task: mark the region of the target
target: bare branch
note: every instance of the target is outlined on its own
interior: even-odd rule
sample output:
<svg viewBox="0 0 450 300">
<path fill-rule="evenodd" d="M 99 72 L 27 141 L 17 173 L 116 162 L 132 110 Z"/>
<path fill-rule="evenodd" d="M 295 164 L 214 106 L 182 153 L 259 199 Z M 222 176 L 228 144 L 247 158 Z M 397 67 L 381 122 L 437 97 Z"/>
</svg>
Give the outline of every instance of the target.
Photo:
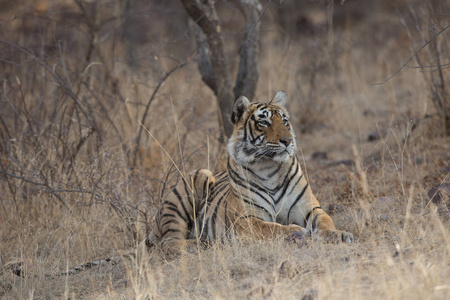
<svg viewBox="0 0 450 300">
<path fill-rule="evenodd" d="M 242 95 L 252 99 L 254 96 L 259 76 L 258 60 L 259 48 L 259 21 L 270 4 L 271 4 L 272 0 L 268 2 L 261 14 L 261 6 L 258 0 L 243 1 L 239 0 L 234 0 L 235 3 L 239 8 L 245 20 L 245 33 L 240 48 L 240 60 L 238 72 L 234 89 L 235 100 Z"/>
<path fill-rule="evenodd" d="M 16 179 L 26 181 L 24 182 L 30 183 L 34 185 L 46 187 L 46 192 L 48 192 L 54 195 L 68 211 L 72 214 L 72 210 L 58 194 L 59 190 L 56 190 L 49 186 L 50 185 L 46 182 L 40 182 L 34 181 L 28 178 L 7 172 L 3 170 L 0 170 L 0 174 L 1 173 L 5 176 Z"/>
<path fill-rule="evenodd" d="M 210 53 L 210 49 L 205 36 L 200 27 L 196 24 L 194 24 L 194 32 L 196 40 L 197 46 L 197 59 L 198 67 L 202 77 L 202 79 L 214 92 L 217 90 L 214 73 L 211 63 L 211 59 L 209 53 Z"/>
<path fill-rule="evenodd" d="M 231 135 L 233 128 L 230 120 L 234 98 L 232 91 L 231 77 L 227 59 L 224 52 L 223 42 L 220 36 L 220 26 L 217 14 L 214 5 L 214 1 L 210 0 L 203 1 L 197 0 L 181 0 L 187 12 L 190 16 L 201 29 L 205 35 L 208 46 L 211 53 L 209 57 L 215 80 L 215 85 L 213 90 L 217 98 L 219 106 L 218 117 L 222 131 L 227 136 Z M 208 78 L 209 74 L 201 74 Z M 206 49 L 199 51 L 208 51 Z M 199 47 L 205 44 L 200 44 Z"/>
<path fill-rule="evenodd" d="M 54 71 L 47 63 L 35 55 L 33 51 L 30 50 L 4 40 L 0 40 L 0 43 L 7 45 L 18 50 L 23 53 L 27 55 L 34 60 L 48 72 L 52 77 L 67 94 L 74 102 L 80 110 L 85 117 L 92 122 L 92 127 L 97 131 L 95 132 L 100 132 L 96 123 L 94 119 L 90 117 L 86 110 L 83 107 L 80 102 L 79 98 L 61 76 Z"/>
<path fill-rule="evenodd" d="M 449 24 L 437 33 L 429 40 L 418 50 L 395 72 L 393 74 L 383 81 L 378 83 L 373 83 L 370 85 L 381 85 L 385 83 L 391 79 L 399 73 L 402 69 L 408 65 L 410 61 L 414 59 L 418 54 L 419 53 L 425 48 L 438 36 L 450 27 L 450 24 Z"/>
<path fill-rule="evenodd" d="M 183 62 L 178 65 L 166 73 L 164 77 L 160 80 L 158 84 L 154 90 L 147 104 L 143 115 L 140 124 L 146 124 L 143 122 L 145 122 L 150 106 L 154 99 L 157 93 L 162 85 L 170 76 L 172 74 L 179 69 L 183 67 L 189 63 L 187 62 Z M 140 126 L 138 134 L 136 140 L 136 144 L 134 149 L 133 158 L 133 162 L 132 167 L 136 167 L 137 158 L 137 154 L 139 149 L 143 128 L 143 126 Z"/>
</svg>

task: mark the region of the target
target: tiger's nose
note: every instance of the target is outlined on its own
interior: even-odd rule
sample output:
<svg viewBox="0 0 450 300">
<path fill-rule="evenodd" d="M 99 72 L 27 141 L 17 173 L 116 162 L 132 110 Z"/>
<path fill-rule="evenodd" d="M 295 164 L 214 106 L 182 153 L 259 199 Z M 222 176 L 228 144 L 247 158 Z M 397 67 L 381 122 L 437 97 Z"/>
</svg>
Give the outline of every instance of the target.
<svg viewBox="0 0 450 300">
<path fill-rule="evenodd" d="M 284 139 L 280 139 L 280 143 L 282 144 L 286 147 L 288 147 L 293 140 L 292 138 L 282 138 Z"/>
</svg>

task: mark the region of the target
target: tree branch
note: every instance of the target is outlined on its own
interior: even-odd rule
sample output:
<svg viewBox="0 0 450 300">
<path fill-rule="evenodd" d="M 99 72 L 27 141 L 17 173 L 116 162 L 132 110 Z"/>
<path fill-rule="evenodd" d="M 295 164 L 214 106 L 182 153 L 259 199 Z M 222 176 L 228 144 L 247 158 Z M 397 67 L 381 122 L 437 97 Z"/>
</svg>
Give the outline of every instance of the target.
<svg viewBox="0 0 450 300">
<path fill-rule="evenodd" d="M 258 60 L 259 48 L 259 36 L 260 30 L 259 21 L 262 16 L 272 1 L 270 0 L 265 7 L 261 14 L 261 5 L 258 0 L 243 1 L 239 0 L 232 1 L 237 5 L 245 20 L 245 33 L 239 50 L 240 56 L 240 60 L 236 82 L 234 89 L 234 93 L 235 99 L 243 95 L 251 100 L 254 96 L 259 76 Z"/>
<path fill-rule="evenodd" d="M 449 24 L 437 33 L 429 40 L 406 61 L 401 67 L 386 79 L 381 82 L 377 83 L 373 83 L 370 85 L 381 85 L 385 83 L 391 79 L 399 73 L 402 69 L 408 65 L 410 61 L 417 57 L 418 53 L 422 51 L 425 48 L 438 36 L 450 27 L 450 24 Z"/>
<path fill-rule="evenodd" d="M 196 40 L 197 46 L 197 58 L 198 68 L 202 77 L 203 82 L 209 86 L 214 93 L 217 89 L 214 72 L 213 68 L 211 64 L 211 59 L 209 53 L 210 53 L 210 49 L 205 36 L 203 32 L 199 26 L 195 22 L 194 27 L 194 32 Z"/>
<path fill-rule="evenodd" d="M 217 14 L 212 0 L 181 0 L 181 1 L 190 17 L 192 18 L 206 36 L 206 41 L 209 47 L 209 51 L 203 47 L 200 51 L 206 53 L 211 52 L 209 59 L 214 76 L 215 85 L 212 85 L 208 78 L 209 86 L 214 86 L 213 90 L 217 98 L 219 108 L 218 115 L 220 125 L 223 133 L 227 136 L 231 135 L 233 128 L 230 120 L 234 98 L 232 91 L 231 77 L 227 59 L 224 52 L 223 42 L 220 36 L 220 26 Z M 210 78 L 211 74 L 210 70 L 200 68 L 199 64 L 199 71 L 202 72 L 202 77 Z M 199 49 L 206 44 L 197 44 L 198 49 Z"/>
<path fill-rule="evenodd" d="M 71 209 L 65 202 L 57 193 L 59 192 L 66 191 L 72 192 L 71 190 L 56 190 L 49 186 L 50 185 L 46 182 L 40 182 L 34 181 L 28 178 L 10 173 L 9 173 L 4 170 L 0 170 L 0 174 L 1 173 L 5 176 L 16 179 L 25 181 L 26 182 L 34 185 L 41 186 L 45 187 L 47 189 L 45 191 L 50 193 L 54 195 L 61 203 L 71 214 L 73 213 Z M 77 192 L 81 192 L 81 190 L 77 190 L 73 192 Z M 88 191 L 83 191 L 86 192 Z"/>
<path fill-rule="evenodd" d="M 166 73 L 165 75 L 159 82 L 152 94 L 147 104 L 143 115 L 140 124 L 145 124 L 145 122 L 149 109 L 149 108 L 155 97 L 157 93 L 162 85 L 167 79 L 172 74 L 179 69 L 183 67 L 189 63 L 187 62 L 183 62 L 178 65 Z M 134 149 L 133 158 L 133 163 L 132 165 L 133 169 L 136 165 L 137 161 L 137 154 L 139 149 L 143 128 L 143 126 L 140 126 L 138 134 L 136 140 L 136 144 Z"/>
</svg>

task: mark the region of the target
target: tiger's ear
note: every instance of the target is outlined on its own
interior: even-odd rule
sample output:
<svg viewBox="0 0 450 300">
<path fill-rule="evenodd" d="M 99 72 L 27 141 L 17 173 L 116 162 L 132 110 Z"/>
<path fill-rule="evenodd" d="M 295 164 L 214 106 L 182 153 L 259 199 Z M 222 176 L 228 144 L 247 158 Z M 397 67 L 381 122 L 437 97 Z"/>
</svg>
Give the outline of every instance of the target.
<svg viewBox="0 0 450 300">
<path fill-rule="evenodd" d="M 279 91 L 278 91 L 274 97 L 269 103 L 269 104 L 273 104 L 278 105 L 284 107 L 287 101 L 287 95 L 285 91 L 281 90 Z"/>
<path fill-rule="evenodd" d="M 235 102 L 233 107 L 233 111 L 231 117 L 231 122 L 234 124 L 238 123 L 245 111 L 247 110 L 250 103 L 250 101 L 244 96 L 240 96 Z"/>
</svg>

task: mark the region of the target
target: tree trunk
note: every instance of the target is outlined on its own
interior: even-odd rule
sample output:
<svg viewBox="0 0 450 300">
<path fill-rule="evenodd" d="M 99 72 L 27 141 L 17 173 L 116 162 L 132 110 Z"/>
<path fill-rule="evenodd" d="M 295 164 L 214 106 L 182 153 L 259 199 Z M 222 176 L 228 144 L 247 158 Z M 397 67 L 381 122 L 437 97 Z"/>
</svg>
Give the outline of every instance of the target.
<svg viewBox="0 0 450 300">
<path fill-rule="evenodd" d="M 181 0 L 188 14 L 196 24 L 196 35 L 198 58 L 198 66 L 203 80 L 215 93 L 218 103 L 218 116 L 219 122 L 223 135 L 228 137 L 232 134 L 233 128 L 230 118 L 234 101 L 241 95 L 253 98 L 259 75 L 257 61 L 259 50 L 259 13 L 261 6 L 257 0 L 235 0 L 234 3 L 238 6 L 246 21 L 244 38 L 241 44 L 240 53 L 240 63 L 235 87 L 233 90 L 228 60 L 225 54 L 222 39 L 220 35 L 220 24 L 214 4 L 213 0 Z"/>
</svg>

